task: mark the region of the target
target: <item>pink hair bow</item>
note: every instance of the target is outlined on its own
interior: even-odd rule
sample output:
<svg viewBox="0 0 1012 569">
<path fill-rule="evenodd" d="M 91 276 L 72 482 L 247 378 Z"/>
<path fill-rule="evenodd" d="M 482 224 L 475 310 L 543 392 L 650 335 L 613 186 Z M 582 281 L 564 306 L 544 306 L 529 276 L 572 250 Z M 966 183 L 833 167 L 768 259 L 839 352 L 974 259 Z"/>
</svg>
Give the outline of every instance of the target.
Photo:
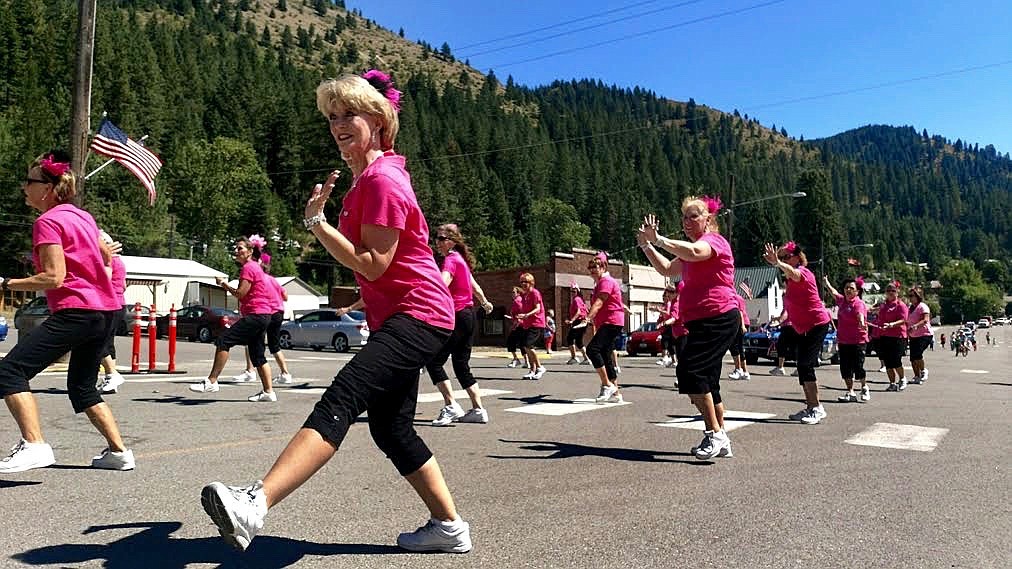
<svg viewBox="0 0 1012 569">
<path fill-rule="evenodd" d="M 51 153 L 40 161 L 40 167 L 48 174 L 56 178 L 63 176 L 71 167 L 70 163 L 64 162 L 57 162 Z"/>
<path fill-rule="evenodd" d="M 719 197 L 715 196 L 702 196 L 700 199 L 706 206 L 710 214 L 716 215 L 718 211 L 722 208 L 723 204 Z"/>
<path fill-rule="evenodd" d="M 595 256 L 595 258 L 600 260 L 601 261 L 607 266 L 608 260 L 608 256 L 606 252 L 604 251 L 599 251 Z"/>
<path fill-rule="evenodd" d="M 266 239 L 258 234 L 252 234 L 248 239 L 248 240 L 252 246 L 258 247 L 262 249 L 267 245 Z"/>
<path fill-rule="evenodd" d="M 389 101 L 395 112 L 400 112 L 400 102 L 401 92 L 394 88 L 392 80 L 390 76 L 376 69 L 371 69 L 361 76 L 366 80 Z"/>
<path fill-rule="evenodd" d="M 782 247 L 786 253 L 792 254 L 797 250 L 797 244 L 793 241 L 787 241 Z"/>
<path fill-rule="evenodd" d="M 855 283 L 857 286 L 859 290 L 863 289 L 865 282 L 863 276 L 859 276 L 855 278 Z"/>
<path fill-rule="evenodd" d="M 271 257 L 270 255 L 266 253 L 262 253 L 260 259 L 260 263 L 265 266 L 270 266 L 271 261 Z"/>
</svg>

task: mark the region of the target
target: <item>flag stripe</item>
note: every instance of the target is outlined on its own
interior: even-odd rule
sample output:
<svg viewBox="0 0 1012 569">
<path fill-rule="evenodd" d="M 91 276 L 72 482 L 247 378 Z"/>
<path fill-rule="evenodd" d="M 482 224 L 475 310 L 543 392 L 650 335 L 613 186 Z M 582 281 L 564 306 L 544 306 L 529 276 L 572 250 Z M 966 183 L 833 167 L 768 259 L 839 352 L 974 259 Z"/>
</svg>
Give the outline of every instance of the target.
<svg viewBox="0 0 1012 569">
<path fill-rule="evenodd" d="M 149 194 L 149 201 L 153 204 L 156 194 L 154 180 L 162 165 L 162 161 L 154 154 L 143 146 L 132 140 L 121 130 L 111 123 L 108 119 L 103 119 L 98 132 L 92 141 L 91 150 L 96 153 L 114 159 L 139 179 Z"/>
</svg>

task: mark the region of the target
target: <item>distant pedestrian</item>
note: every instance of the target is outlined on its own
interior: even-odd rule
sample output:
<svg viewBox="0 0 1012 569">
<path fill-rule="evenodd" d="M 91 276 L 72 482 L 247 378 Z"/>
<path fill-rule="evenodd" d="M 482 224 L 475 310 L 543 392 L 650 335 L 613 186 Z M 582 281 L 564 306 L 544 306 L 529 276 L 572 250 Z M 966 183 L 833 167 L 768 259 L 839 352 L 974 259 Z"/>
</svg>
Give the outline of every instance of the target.
<svg viewBox="0 0 1012 569">
<path fill-rule="evenodd" d="M 266 282 L 272 290 L 271 303 L 272 314 L 266 330 L 266 343 L 268 351 L 272 354 L 278 366 L 278 374 L 272 378 L 272 384 L 291 384 L 294 380 L 289 368 L 280 344 L 280 335 L 284 320 L 285 307 L 284 303 L 288 301 L 288 296 L 287 292 L 274 277 L 269 274 L 270 266 L 270 256 L 262 250 L 266 245 L 266 239 L 256 234 L 249 237 L 252 244 L 261 248 L 261 255 L 258 261 L 267 277 Z M 232 378 L 234 382 L 249 382 L 257 378 L 254 366 L 250 358 L 249 347 L 244 348 L 246 368 L 242 373 Z"/>
<path fill-rule="evenodd" d="M 511 368 L 515 368 L 519 366 L 523 363 L 528 370 L 531 367 L 527 353 L 523 346 L 526 339 L 526 331 L 522 324 L 522 319 L 520 316 L 523 311 L 523 292 L 522 288 L 518 286 L 513 286 L 512 291 L 513 299 L 511 303 L 509 317 L 511 324 L 511 329 L 507 336 L 507 351 L 511 356 L 511 360 L 506 367 Z M 518 358 L 517 353 L 518 348 L 524 356 L 523 362 Z"/>
<path fill-rule="evenodd" d="M 880 306 L 876 322 L 880 330 L 880 336 L 878 340 L 878 348 L 884 363 L 889 380 L 889 385 L 886 390 L 892 392 L 906 390 L 907 382 L 902 362 L 907 335 L 907 324 L 908 310 L 907 305 L 898 300 L 899 282 L 890 282 L 885 289 L 885 302 Z"/>
<path fill-rule="evenodd" d="M 522 311 L 519 316 L 524 334 L 523 348 L 527 355 L 531 371 L 524 375 L 522 379 L 540 380 L 546 372 L 546 368 L 542 366 L 535 350 L 537 343 L 543 339 L 545 324 L 545 308 L 541 292 L 535 286 L 535 277 L 530 273 L 523 273 L 520 277 L 520 286 L 523 292 L 522 299 Z"/>
<path fill-rule="evenodd" d="M 116 361 L 116 351 L 115 342 L 117 325 L 126 318 L 127 310 L 126 302 L 124 294 L 126 287 L 126 269 L 121 257 L 122 243 L 115 241 L 106 231 L 100 230 L 100 237 L 112 254 L 109 270 L 117 298 L 121 304 L 120 313 L 113 330 L 103 351 L 103 356 L 101 363 L 104 373 L 99 389 L 103 393 L 117 393 L 119 387 L 125 382 L 125 378 L 118 372 Z"/>
<path fill-rule="evenodd" d="M 566 364 L 578 364 L 582 362 L 577 358 L 576 350 L 579 349 L 583 358 L 582 363 L 587 364 L 589 360 L 584 347 L 584 336 L 587 331 L 587 308 L 579 287 L 575 281 L 570 284 L 571 296 L 569 315 L 565 322 L 569 327 L 566 338 L 566 344 L 570 351 L 571 356 Z"/>
<path fill-rule="evenodd" d="M 747 368 L 747 364 L 744 351 L 744 335 L 748 330 L 750 324 L 750 320 L 746 310 L 745 299 L 740 295 L 736 295 L 740 314 L 742 321 L 738 332 L 730 348 L 730 352 L 734 361 L 735 369 L 729 374 L 728 378 L 732 380 L 750 380 L 750 375 Z"/>
<path fill-rule="evenodd" d="M 924 357 L 924 352 L 930 344 L 933 337 L 933 332 L 930 324 L 931 314 L 930 309 L 923 299 L 923 291 L 920 287 L 912 286 L 908 292 L 909 304 L 907 322 L 907 330 L 909 341 L 910 358 L 913 371 L 912 383 L 919 384 L 927 381 L 929 373 L 925 366 Z"/>
<path fill-rule="evenodd" d="M 843 295 L 833 287 L 828 277 L 824 277 L 824 283 L 834 298 L 838 307 L 837 336 L 839 348 L 840 373 L 848 391 L 838 398 L 838 402 L 870 402 L 870 389 L 866 382 L 866 373 L 864 366 L 866 346 L 868 339 L 867 313 L 868 309 L 862 298 L 863 292 L 863 282 L 848 278 L 843 281 Z M 860 395 L 854 392 L 855 380 L 861 382 Z"/>
<path fill-rule="evenodd" d="M 595 284 L 591 297 L 588 318 L 595 326 L 596 332 L 587 347 L 587 353 L 598 376 L 600 383 L 599 393 L 595 400 L 599 403 L 623 403 L 623 396 L 619 391 L 617 366 L 614 358 L 615 344 L 624 327 L 625 318 L 620 285 L 608 272 L 607 256 L 603 251 L 588 262 L 587 269 Z"/>
<path fill-rule="evenodd" d="M 551 355 L 554 341 L 557 329 L 557 325 L 555 319 L 555 313 L 554 309 L 548 309 L 546 313 L 545 343 L 546 353 Z"/>
</svg>

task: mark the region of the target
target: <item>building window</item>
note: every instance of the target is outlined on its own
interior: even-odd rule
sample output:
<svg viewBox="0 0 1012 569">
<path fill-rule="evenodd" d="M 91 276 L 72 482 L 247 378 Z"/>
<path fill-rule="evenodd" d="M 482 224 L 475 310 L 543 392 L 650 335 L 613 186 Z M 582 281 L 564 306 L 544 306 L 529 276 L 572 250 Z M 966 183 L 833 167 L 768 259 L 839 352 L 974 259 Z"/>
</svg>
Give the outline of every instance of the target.
<svg viewBox="0 0 1012 569">
<path fill-rule="evenodd" d="M 500 336 L 504 334 L 504 325 L 502 319 L 488 318 L 482 320 L 483 326 L 483 335 L 488 336 Z"/>
</svg>

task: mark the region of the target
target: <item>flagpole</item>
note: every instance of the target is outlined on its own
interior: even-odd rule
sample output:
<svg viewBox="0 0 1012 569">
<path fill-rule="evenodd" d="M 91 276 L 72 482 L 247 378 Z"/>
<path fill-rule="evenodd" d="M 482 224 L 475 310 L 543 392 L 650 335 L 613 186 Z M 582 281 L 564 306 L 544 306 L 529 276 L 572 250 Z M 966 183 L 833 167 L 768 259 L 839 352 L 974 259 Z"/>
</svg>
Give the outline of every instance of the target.
<svg viewBox="0 0 1012 569">
<path fill-rule="evenodd" d="M 115 159 L 109 159 L 94 170 L 85 176 L 84 177 L 85 181 L 91 177 L 115 161 Z M 137 142 L 142 142 L 149 137 L 146 135 L 142 136 Z"/>
</svg>

